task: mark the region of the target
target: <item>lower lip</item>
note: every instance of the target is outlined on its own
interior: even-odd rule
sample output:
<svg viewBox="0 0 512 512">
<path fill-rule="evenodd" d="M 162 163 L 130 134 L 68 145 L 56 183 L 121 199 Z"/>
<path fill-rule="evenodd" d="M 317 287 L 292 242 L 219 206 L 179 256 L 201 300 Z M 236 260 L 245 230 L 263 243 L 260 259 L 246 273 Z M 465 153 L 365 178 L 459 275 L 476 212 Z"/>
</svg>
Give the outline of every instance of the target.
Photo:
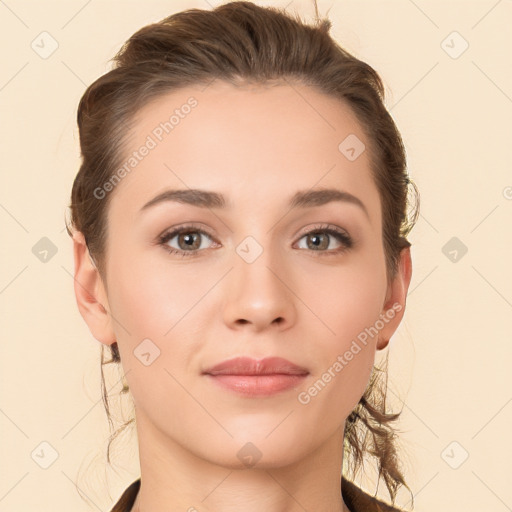
<svg viewBox="0 0 512 512">
<path fill-rule="evenodd" d="M 291 375 L 281 374 L 259 375 L 212 375 L 208 374 L 208 377 L 224 388 L 235 392 L 242 395 L 254 397 L 259 396 L 270 396 L 293 388 L 302 383 L 307 375 Z"/>
</svg>

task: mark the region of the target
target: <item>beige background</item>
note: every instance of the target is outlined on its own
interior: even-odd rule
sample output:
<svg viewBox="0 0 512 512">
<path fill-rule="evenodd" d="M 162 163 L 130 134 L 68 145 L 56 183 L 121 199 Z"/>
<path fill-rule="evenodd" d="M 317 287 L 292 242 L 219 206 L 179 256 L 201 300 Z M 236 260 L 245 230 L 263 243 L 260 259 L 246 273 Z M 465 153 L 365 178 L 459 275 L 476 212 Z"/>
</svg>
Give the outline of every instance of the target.
<svg viewBox="0 0 512 512">
<path fill-rule="evenodd" d="M 388 91 L 388 105 L 405 139 L 411 175 L 421 192 L 421 215 L 411 235 L 414 270 L 405 319 L 390 345 L 390 397 L 406 401 L 400 426 L 407 481 L 415 494 L 415 511 L 512 511 L 512 414 L 511 357 L 512 271 L 512 179 L 511 166 L 512 69 L 511 0 L 449 1 L 405 0 L 319 1 L 319 10 L 333 21 L 332 33 L 340 44 L 380 72 Z M 124 488 L 139 475 L 136 440 L 126 435 L 115 449 L 115 470 L 106 466 L 107 423 L 100 397 L 99 344 L 90 334 L 77 309 L 73 289 L 72 243 L 63 227 L 72 182 L 80 164 L 75 110 L 85 87 L 107 70 L 107 62 L 136 29 L 187 7 L 209 8 L 223 2 L 213 1 L 9 1 L 0 3 L 0 36 L 1 40 L 0 101 L 3 118 L 0 135 L 1 158 L 0 219 L 2 228 L 0 290 L 2 318 L 0 419 L 1 445 L 0 512 L 108 510 Z M 286 6 L 310 18 L 313 14 L 312 1 L 276 1 L 256 3 Z M 44 262 L 34 254 L 43 236 L 48 238 L 58 251 Z M 51 50 L 51 39 L 39 35 L 46 30 L 58 44 L 57 50 L 45 60 L 31 48 L 32 41 Z M 454 237 L 469 249 L 452 262 L 445 245 Z M 402 493 L 400 503 L 406 506 L 409 495 Z M 109 382 L 117 390 L 115 373 Z M 75 484 L 89 501 L 81 499 Z M 470 45 L 460 56 L 465 40 Z M 59 456 L 52 462 L 53 449 Z"/>
</svg>

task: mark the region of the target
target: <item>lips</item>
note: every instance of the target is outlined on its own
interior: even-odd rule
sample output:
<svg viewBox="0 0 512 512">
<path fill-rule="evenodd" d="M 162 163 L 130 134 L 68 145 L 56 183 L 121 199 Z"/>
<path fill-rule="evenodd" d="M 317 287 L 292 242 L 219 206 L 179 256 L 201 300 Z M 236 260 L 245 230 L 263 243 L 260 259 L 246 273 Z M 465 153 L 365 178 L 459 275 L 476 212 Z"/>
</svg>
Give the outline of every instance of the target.
<svg viewBox="0 0 512 512">
<path fill-rule="evenodd" d="M 222 375 L 256 376 L 269 375 L 278 375 L 303 376 L 309 374 L 308 370 L 285 359 L 278 357 L 271 357 L 258 360 L 247 357 L 239 357 L 224 361 L 204 371 L 203 374 L 208 374 L 213 376 Z"/>
<path fill-rule="evenodd" d="M 224 390 L 248 398 L 258 398 L 269 397 L 293 390 L 303 383 L 309 373 L 307 369 L 282 358 L 272 357 L 258 360 L 247 357 L 238 357 L 220 363 L 204 371 L 204 376 Z"/>
</svg>

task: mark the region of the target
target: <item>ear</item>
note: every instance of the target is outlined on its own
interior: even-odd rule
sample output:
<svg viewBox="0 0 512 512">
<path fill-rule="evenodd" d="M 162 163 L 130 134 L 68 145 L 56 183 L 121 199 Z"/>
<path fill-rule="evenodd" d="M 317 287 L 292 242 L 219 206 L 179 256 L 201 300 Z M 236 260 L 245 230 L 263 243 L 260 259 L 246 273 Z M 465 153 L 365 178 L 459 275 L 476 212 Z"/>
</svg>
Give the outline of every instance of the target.
<svg viewBox="0 0 512 512">
<path fill-rule="evenodd" d="M 116 341 L 110 318 L 107 296 L 103 282 L 98 271 L 93 263 L 82 232 L 75 232 L 73 236 L 73 246 L 75 268 L 74 283 L 74 289 L 79 311 L 87 324 L 94 338 L 106 345 L 110 345 Z"/>
<path fill-rule="evenodd" d="M 405 312 L 406 298 L 412 275 L 412 265 L 410 251 L 410 246 L 401 250 L 399 267 L 396 275 L 393 280 L 389 283 L 384 306 L 381 315 L 385 325 L 379 334 L 377 345 L 377 350 L 382 350 L 387 346 L 391 337 L 397 329 L 402 319 Z"/>
</svg>

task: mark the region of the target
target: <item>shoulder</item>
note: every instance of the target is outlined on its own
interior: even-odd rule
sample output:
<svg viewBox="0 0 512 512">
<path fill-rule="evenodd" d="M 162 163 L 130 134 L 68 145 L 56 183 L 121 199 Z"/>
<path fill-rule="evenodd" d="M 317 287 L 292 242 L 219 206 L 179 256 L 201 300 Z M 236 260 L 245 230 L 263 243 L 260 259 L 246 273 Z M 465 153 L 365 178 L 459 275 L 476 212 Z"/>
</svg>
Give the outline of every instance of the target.
<svg viewBox="0 0 512 512">
<path fill-rule="evenodd" d="M 130 512 L 140 487 L 140 478 L 132 483 L 123 493 L 119 499 L 110 512 Z"/>
<path fill-rule="evenodd" d="M 348 508 L 353 512 L 403 512 L 403 511 L 375 498 L 368 494 L 351 482 L 342 477 L 342 492 L 343 498 Z"/>
</svg>

